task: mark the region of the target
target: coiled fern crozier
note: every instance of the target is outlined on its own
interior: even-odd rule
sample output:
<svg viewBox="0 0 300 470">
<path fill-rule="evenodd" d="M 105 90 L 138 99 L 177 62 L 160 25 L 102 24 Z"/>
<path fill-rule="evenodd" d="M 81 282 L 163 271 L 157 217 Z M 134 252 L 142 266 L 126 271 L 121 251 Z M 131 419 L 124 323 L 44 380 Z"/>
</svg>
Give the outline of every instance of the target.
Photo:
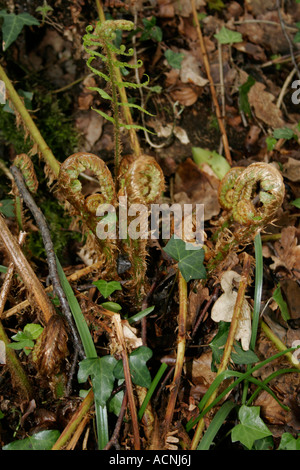
<svg viewBox="0 0 300 470">
<path fill-rule="evenodd" d="M 89 25 L 86 29 L 86 33 L 83 37 L 83 45 L 86 53 L 90 56 L 87 61 L 87 65 L 93 73 L 107 82 L 110 88 L 110 94 L 100 87 L 89 87 L 90 90 L 98 92 L 102 99 L 110 101 L 113 117 L 101 110 L 91 108 L 114 125 L 115 139 L 115 175 L 117 175 L 121 158 L 120 133 L 121 127 L 128 130 L 135 129 L 140 129 L 145 130 L 143 126 L 124 122 L 120 111 L 122 107 L 135 108 L 150 115 L 151 114 L 137 104 L 130 103 L 120 100 L 120 88 L 138 88 L 147 84 L 149 80 L 141 84 L 118 80 L 116 70 L 140 68 L 143 62 L 139 60 L 134 64 L 123 61 L 117 59 L 116 56 L 121 56 L 129 58 L 133 56 L 134 50 L 131 48 L 126 51 L 126 46 L 122 45 L 118 48 L 114 43 L 117 30 L 124 31 L 131 31 L 135 25 L 131 21 L 123 20 L 108 20 L 102 23 L 98 22 L 95 27 Z M 99 70 L 91 64 L 97 59 L 101 59 L 106 69 L 106 73 Z M 101 52 L 95 50 L 101 48 Z"/>
</svg>

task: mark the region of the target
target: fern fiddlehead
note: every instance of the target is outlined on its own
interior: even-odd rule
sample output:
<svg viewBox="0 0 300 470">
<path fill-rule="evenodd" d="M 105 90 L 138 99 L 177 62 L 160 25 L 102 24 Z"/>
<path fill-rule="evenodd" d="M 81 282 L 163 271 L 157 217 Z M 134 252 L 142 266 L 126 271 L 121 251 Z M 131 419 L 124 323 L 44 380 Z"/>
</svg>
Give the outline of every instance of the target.
<svg viewBox="0 0 300 470">
<path fill-rule="evenodd" d="M 258 162 L 252 164 L 243 171 L 236 181 L 236 187 L 234 193 L 232 207 L 232 212 L 234 220 L 239 223 L 260 227 L 271 221 L 278 209 L 282 204 L 285 192 L 283 179 L 279 171 L 272 165 Z"/>
<path fill-rule="evenodd" d="M 26 154 L 20 154 L 15 157 L 14 161 L 14 165 L 21 171 L 24 178 L 24 180 L 28 188 L 31 193 L 35 193 L 37 191 L 38 187 L 38 182 L 32 161 L 28 155 Z"/>
<path fill-rule="evenodd" d="M 119 177 L 119 185 L 120 189 L 118 195 L 127 197 L 128 201 L 128 208 L 135 204 L 142 204 L 149 211 L 151 204 L 157 202 L 164 188 L 164 176 L 160 167 L 154 158 L 146 155 L 143 155 L 137 159 L 132 156 L 128 156 L 123 159 L 120 166 Z M 123 251 L 127 254 L 131 264 L 131 269 L 129 273 L 134 281 L 133 284 L 137 289 L 139 296 L 142 292 L 146 269 L 146 251 L 147 239 L 140 238 L 138 239 L 133 239 L 128 236 L 123 245 Z M 129 224 L 132 219 L 129 215 Z"/>
<path fill-rule="evenodd" d="M 236 181 L 244 169 L 243 167 L 232 167 L 226 174 L 223 178 L 219 187 L 218 197 L 220 205 L 225 209 L 228 210 L 232 209 L 234 190 Z"/>
<path fill-rule="evenodd" d="M 220 183 L 219 194 L 219 201 L 221 206 L 228 211 L 227 223 L 218 232 L 218 240 L 215 247 L 213 255 L 208 264 L 208 271 L 214 269 L 225 257 L 230 251 L 248 243 L 253 240 L 256 234 L 275 218 L 277 210 L 279 209 L 283 202 L 285 191 L 283 179 L 279 171 L 273 166 L 269 164 L 259 162 L 251 164 L 248 168 L 233 168 L 228 172 Z"/>
<path fill-rule="evenodd" d="M 100 204 L 107 204 L 116 205 L 116 195 L 113 178 L 108 168 L 101 158 L 93 154 L 89 153 L 79 152 L 69 157 L 61 164 L 60 171 L 58 178 L 58 182 L 60 190 L 65 198 L 76 210 L 78 214 L 95 236 L 102 253 L 104 254 L 111 267 L 113 267 L 114 261 L 114 255 L 116 248 L 115 244 L 113 240 L 100 240 L 96 235 L 97 225 L 100 219 L 96 213 Z M 99 192 L 95 194 L 85 197 L 82 193 L 82 185 L 79 179 L 79 174 L 89 169 L 95 175 L 98 180 L 99 186 Z"/>
</svg>

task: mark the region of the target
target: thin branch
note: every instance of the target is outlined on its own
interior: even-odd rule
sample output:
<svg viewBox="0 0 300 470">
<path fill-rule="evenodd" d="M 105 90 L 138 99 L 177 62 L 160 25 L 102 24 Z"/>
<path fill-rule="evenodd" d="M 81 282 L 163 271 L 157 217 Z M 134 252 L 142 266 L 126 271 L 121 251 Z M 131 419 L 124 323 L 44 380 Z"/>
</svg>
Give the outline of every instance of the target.
<svg viewBox="0 0 300 470">
<path fill-rule="evenodd" d="M 15 268 L 22 279 L 27 291 L 33 295 L 35 303 L 39 308 L 43 316 L 43 320 L 47 323 L 56 312 L 54 307 L 44 290 L 40 282 L 26 258 L 22 250 L 8 228 L 2 216 L 0 214 L 0 237 L 4 245 L 7 252 L 15 266 Z"/>
<path fill-rule="evenodd" d="M 215 89 L 213 79 L 211 74 L 207 51 L 201 29 L 197 13 L 196 5 L 195 0 L 191 0 L 191 4 L 192 8 L 194 22 L 195 22 L 201 49 L 203 56 L 204 65 L 205 67 L 208 80 L 209 80 L 212 98 L 215 107 L 216 115 L 221 133 L 224 147 L 225 155 L 227 160 L 230 165 L 232 165 L 232 160 L 230 152 L 228 140 L 227 135 L 221 113 Z"/>
<path fill-rule="evenodd" d="M 140 440 L 138 422 L 137 414 L 132 383 L 126 346 L 122 328 L 121 319 L 119 314 L 114 314 L 112 320 L 115 326 L 116 334 L 120 345 L 122 349 L 122 359 L 123 363 L 124 375 L 128 397 L 129 406 L 131 417 L 133 430 L 134 442 L 134 446 L 135 450 L 140 450 Z"/>
<path fill-rule="evenodd" d="M 7 366 L 10 372 L 12 378 L 13 386 L 17 387 L 21 393 L 22 397 L 28 400 L 32 397 L 32 389 L 25 371 L 14 350 L 9 347 L 10 341 L 6 333 L 1 321 L 0 322 L 0 339 L 5 345 L 5 358 Z M 9 266 L 5 276 L 0 295 L 0 319 L 4 308 L 5 304 L 11 285 L 13 277 L 14 271 L 14 265 L 12 262 Z M 22 245 L 25 239 L 26 233 L 22 231 L 19 235 L 19 239 L 18 241 L 20 246 Z"/>
<path fill-rule="evenodd" d="M 177 355 L 174 375 L 170 390 L 170 394 L 163 426 L 163 435 L 166 439 L 172 420 L 173 416 L 178 393 L 180 384 L 185 355 L 186 335 L 187 307 L 187 283 L 179 271 L 178 279 L 179 297 L 179 305 L 178 328 Z"/>
<path fill-rule="evenodd" d="M 75 327 L 70 307 L 63 289 L 61 285 L 58 273 L 55 254 L 53 244 L 47 222 L 42 212 L 35 202 L 28 190 L 22 176 L 21 172 L 14 165 L 10 169 L 22 198 L 34 217 L 37 224 L 40 230 L 46 252 L 49 271 L 49 275 L 51 279 L 54 293 L 56 294 L 60 302 L 61 308 L 70 329 L 73 339 L 75 349 L 78 349 L 80 356 L 84 358 L 84 353 L 80 338 Z"/>
<path fill-rule="evenodd" d="M 109 450 L 112 446 L 116 446 L 118 442 L 118 439 L 123 421 L 127 405 L 128 399 L 128 395 L 126 390 L 125 390 L 120 410 L 118 418 L 112 435 L 109 441 L 103 450 Z"/>
<path fill-rule="evenodd" d="M 278 15 L 282 31 L 289 45 L 290 52 L 292 61 L 295 68 L 297 72 L 298 77 L 300 80 L 300 72 L 296 59 L 295 60 L 294 49 L 293 44 L 286 30 L 286 26 L 283 19 L 281 12 L 281 9 L 280 0 L 276 0 Z"/>
</svg>

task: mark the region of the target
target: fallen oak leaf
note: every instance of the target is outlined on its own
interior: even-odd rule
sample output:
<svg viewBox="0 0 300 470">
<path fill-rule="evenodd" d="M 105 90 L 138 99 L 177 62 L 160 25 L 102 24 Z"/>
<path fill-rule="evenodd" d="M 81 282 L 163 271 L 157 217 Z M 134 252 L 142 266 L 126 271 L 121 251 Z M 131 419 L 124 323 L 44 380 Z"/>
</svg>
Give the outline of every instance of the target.
<svg viewBox="0 0 300 470">
<path fill-rule="evenodd" d="M 211 315 L 212 320 L 216 322 L 224 321 L 225 322 L 231 322 L 237 297 L 237 292 L 233 290 L 233 286 L 234 282 L 240 283 L 242 277 L 234 271 L 229 270 L 223 274 L 220 283 L 224 292 L 215 303 L 212 308 Z M 241 340 L 242 347 L 244 351 L 249 350 L 251 335 L 251 309 L 246 299 L 243 300 L 241 315 L 235 337 L 236 341 Z"/>
</svg>

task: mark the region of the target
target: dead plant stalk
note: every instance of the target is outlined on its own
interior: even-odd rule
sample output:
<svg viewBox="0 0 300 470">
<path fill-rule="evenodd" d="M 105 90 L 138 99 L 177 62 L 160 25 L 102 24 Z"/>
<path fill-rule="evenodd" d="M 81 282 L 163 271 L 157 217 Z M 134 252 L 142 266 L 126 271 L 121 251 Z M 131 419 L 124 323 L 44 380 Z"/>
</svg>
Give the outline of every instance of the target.
<svg viewBox="0 0 300 470">
<path fill-rule="evenodd" d="M 180 272 L 178 272 L 179 304 L 178 329 L 177 355 L 175 369 L 173 379 L 170 390 L 170 394 L 165 417 L 164 430 L 163 434 L 166 438 L 172 421 L 177 397 L 179 388 L 184 361 L 185 356 L 186 336 L 187 307 L 187 283 Z"/>
<path fill-rule="evenodd" d="M 32 389 L 27 377 L 26 373 L 15 352 L 13 349 L 9 348 L 10 341 L 6 333 L 1 321 L 0 322 L 0 340 L 4 342 L 5 346 L 5 355 L 6 363 L 10 372 L 11 376 L 13 380 L 13 385 L 17 386 L 23 398 L 29 400 L 32 395 Z M 0 319 L 4 308 L 6 301 L 12 282 L 14 271 L 14 264 L 10 263 L 4 280 L 0 294 Z M 21 232 L 19 235 L 19 239 L 18 241 L 19 245 L 22 245 L 24 241 L 26 236 L 26 232 Z"/>
<path fill-rule="evenodd" d="M 205 68 L 210 87 L 212 97 L 220 130 L 222 135 L 222 139 L 224 147 L 225 156 L 229 164 L 232 165 L 232 160 L 226 131 L 223 119 L 221 113 L 212 76 L 211 74 L 209 61 L 207 52 L 198 17 L 196 7 L 195 0 L 191 0 L 191 2 L 193 17 L 195 23 L 204 63 Z"/>
<path fill-rule="evenodd" d="M 53 305 L 44 290 L 41 284 L 26 258 L 17 242 L 5 223 L 4 218 L 0 215 L 0 236 L 8 254 L 11 258 L 19 275 L 20 275 L 28 292 L 32 294 L 36 303 L 42 312 L 44 321 L 46 324 L 50 320 L 51 316 L 55 314 L 55 310 Z"/>
<path fill-rule="evenodd" d="M 135 450 L 140 450 L 140 441 L 138 421 L 136 408 L 134 394 L 131 377 L 127 352 L 121 321 L 120 314 L 114 314 L 112 318 L 116 333 L 119 344 L 121 348 L 122 359 L 124 372 L 124 376 L 128 397 L 128 401 L 131 417 L 133 430 L 134 446 Z"/>
<path fill-rule="evenodd" d="M 249 282 L 249 278 L 251 273 L 251 257 L 246 253 L 244 253 L 244 260 L 243 269 L 239 286 L 235 305 L 231 323 L 222 359 L 220 365 L 218 369 L 217 376 L 227 369 L 231 354 L 234 342 L 235 335 L 237 330 L 244 300 L 245 293 L 247 286 Z M 204 419 L 202 418 L 199 422 L 194 435 L 191 445 L 191 450 L 196 450 L 202 434 L 204 430 Z M 214 400 L 218 394 L 218 387 L 211 396 L 207 403 L 208 407 Z"/>
</svg>

